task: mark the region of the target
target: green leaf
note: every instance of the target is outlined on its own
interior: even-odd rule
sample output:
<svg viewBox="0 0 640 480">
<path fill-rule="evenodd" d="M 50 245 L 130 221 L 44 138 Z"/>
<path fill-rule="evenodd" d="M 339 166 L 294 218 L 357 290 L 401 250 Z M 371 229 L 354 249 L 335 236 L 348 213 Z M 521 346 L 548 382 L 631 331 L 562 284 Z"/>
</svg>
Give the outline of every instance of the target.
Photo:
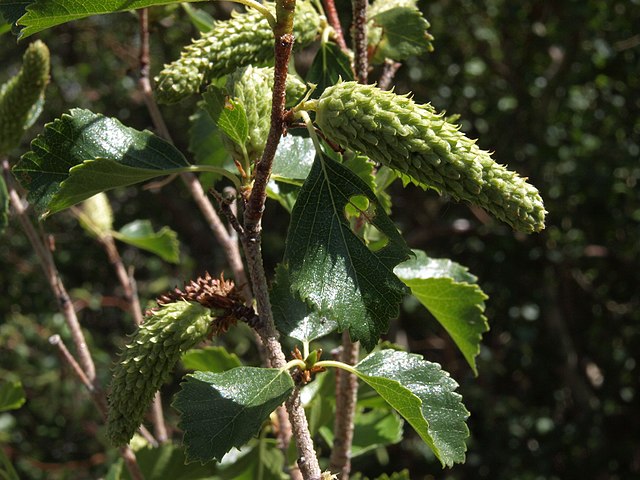
<svg viewBox="0 0 640 480">
<path fill-rule="evenodd" d="M 20 381 L 15 381 L 11 382 L 7 381 L 2 381 L 0 384 L 0 412 L 19 409 L 26 401 L 25 393 Z"/>
<path fill-rule="evenodd" d="M 10 24 L 10 28 L 17 34 L 19 31 L 16 24 L 17 20 L 25 14 L 27 6 L 36 1 L 34 0 L 0 0 L 0 15 L 6 22 Z"/>
<path fill-rule="evenodd" d="M 354 434 L 352 443 L 351 454 L 352 457 L 357 457 L 377 448 L 398 443 L 402 440 L 403 428 L 404 423 L 402 419 L 395 411 L 388 409 L 381 409 L 365 412 L 361 410 L 356 413 L 354 424 Z M 333 448 L 334 438 L 332 428 L 324 427 L 320 429 L 321 435 L 331 448 Z"/>
<path fill-rule="evenodd" d="M 387 330 L 389 319 L 397 316 L 399 304 L 405 292 L 405 287 L 393 273 L 393 267 L 409 257 L 410 252 L 392 221 L 388 218 L 371 189 L 352 172 L 340 164 L 328 158 L 317 158 L 312 169 L 301 190 L 293 211 L 286 243 L 285 262 L 288 266 L 292 290 L 315 309 L 321 317 L 332 318 L 337 321 L 341 330 L 348 329 L 352 339 L 361 341 L 366 349 L 371 349 L 376 344 L 381 334 Z M 353 205 L 351 198 L 360 196 L 368 197 L 370 209 L 362 213 L 369 222 L 389 239 L 385 247 L 375 252 L 370 251 L 352 230 L 345 212 L 347 205 Z"/>
<path fill-rule="evenodd" d="M 287 135 L 281 139 L 274 160 L 271 179 L 301 185 L 309 173 L 313 165 L 316 153 L 313 141 L 309 138 L 291 135 Z"/>
<path fill-rule="evenodd" d="M 250 367 L 239 367 L 222 373 L 198 372 L 188 375 L 173 404 L 181 414 L 180 426 L 184 431 L 184 442 L 186 446 L 188 462 L 196 461 L 205 462 L 215 459 L 220 459 L 234 447 L 240 447 L 258 433 L 263 423 L 275 408 L 281 404 L 292 392 L 294 384 L 290 375 L 284 370 Z"/>
<path fill-rule="evenodd" d="M 304 342 L 309 342 L 324 336 L 337 329 L 337 322 L 330 317 L 322 316 L 292 292 L 287 270 L 284 265 L 279 265 L 276 270 L 276 277 L 270 295 L 275 323 L 277 328 L 281 333 Z"/>
<path fill-rule="evenodd" d="M 208 32 L 212 29 L 214 24 L 214 20 L 212 16 L 204 10 L 192 7 L 189 3 L 184 2 L 180 4 L 189 17 L 192 23 L 199 31 L 204 33 Z"/>
<path fill-rule="evenodd" d="M 181 153 L 169 143 L 147 131 L 140 131 L 124 126 L 117 120 L 80 109 L 75 109 L 45 126 L 45 130 L 31 143 L 31 151 L 25 154 L 13 169 L 22 186 L 29 191 L 28 198 L 38 211 L 47 215 L 59 211 L 102 191 L 143 181 L 159 176 L 182 171 L 190 165 Z"/>
<path fill-rule="evenodd" d="M 179 263 L 179 244 L 176 233 L 167 226 L 162 227 L 158 232 L 155 232 L 149 220 L 137 220 L 124 226 L 117 232 L 112 233 L 115 238 L 125 243 L 129 244 L 157 255 L 167 262 L 175 263 Z"/>
<path fill-rule="evenodd" d="M 311 98 L 318 98 L 326 88 L 338 82 L 340 78 L 345 81 L 349 81 L 354 79 L 351 67 L 351 60 L 340 48 L 337 44 L 330 42 L 322 43 L 313 61 L 306 78 L 307 83 L 317 84 Z"/>
<path fill-rule="evenodd" d="M 476 283 L 477 278 L 470 274 L 466 268 L 448 259 L 431 259 L 422 251 L 414 250 L 415 257 L 397 266 L 393 272 L 411 289 L 412 293 L 432 314 L 451 336 L 476 375 L 477 369 L 475 358 L 479 353 L 483 333 L 489 330 L 487 319 L 483 313 L 485 309 L 484 301 L 488 298 Z"/>
<path fill-rule="evenodd" d="M 242 365 L 241 361 L 235 353 L 228 352 L 225 348 L 211 346 L 200 349 L 193 349 L 186 352 L 181 359 L 183 364 L 186 369 L 218 373 L 233 369 Z"/>
<path fill-rule="evenodd" d="M 355 366 L 355 374 L 370 386 L 406 419 L 433 451 L 443 466 L 451 466 L 455 463 L 464 463 L 466 449 L 465 440 L 470 434 L 465 422 L 469 414 L 461 401 L 461 396 L 454 391 L 459 386 L 438 364 L 426 361 L 421 356 L 390 349 L 375 352 L 364 359 Z"/>
<path fill-rule="evenodd" d="M 246 113 L 243 105 L 240 101 L 225 94 L 223 90 L 215 85 L 211 85 L 203 95 L 205 101 L 204 108 L 209 114 L 216 125 L 234 142 L 241 146 L 245 145 L 248 138 L 248 122 Z"/>
<path fill-rule="evenodd" d="M 8 224 L 9 214 L 9 196 L 5 181 L 3 176 L 0 176 L 0 234 L 4 231 Z"/>
<path fill-rule="evenodd" d="M 20 32 L 20 38 L 24 38 L 57 25 L 94 15 L 112 13 L 176 3 L 176 0 L 88 0 L 84 1 L 70 0 L 34 0 L 30 1 L 12 1 L 12 5 L 2 9 L 3 15 L 14 23 L 17 19 L 18 26 L 24 27 Z M 189 0 L 193 1 L 204 1 L 202 0 Z"/>
<path fill-rule="evenodd" d="M 374 43 L 375 52 L 372 58 L 372 63 L 382 63 L 387 58 L 398 61 L 405 60 L 409 57 L 433 50 L 431 43 L 433 37 L 426 31 L 430 26 L 429 22 L 423 17 L 419 9 L 404 7 L 398 7 L 383 11 L 373 17 L 373 21 L 382 31 L 379 41 Z"/>
</svg>

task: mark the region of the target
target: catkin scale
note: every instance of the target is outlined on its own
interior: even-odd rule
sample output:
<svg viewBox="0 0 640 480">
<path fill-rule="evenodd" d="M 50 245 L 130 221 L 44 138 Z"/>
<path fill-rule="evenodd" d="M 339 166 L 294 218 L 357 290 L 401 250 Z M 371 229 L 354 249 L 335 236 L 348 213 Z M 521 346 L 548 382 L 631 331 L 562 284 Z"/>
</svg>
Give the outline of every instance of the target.
<svg viewBox="0 0 640 480">
<path fill-rule="evenodd" d="M 211 318 L 216 313 L 198 303 L 179 301 L 159 308 L 146 318 L 122 353 L 120 361 L 115 368 L 110 390 L 107 429 L 107 434 L 111 442 L 116 446 L 126 445 L 140 425 L 157 391 L 166 380 L 183 352 L 193 347 L 205 338 L 210 328 Z"/>
<path fill-rule="evenodd" d="M 165 66 L 156 79 L 157 84 L 156 97 L 160 103 L 175 103 L 199 91 L 201 85 L 206 85 L 214 79 L 230 74 L 239 67 L 250 65 L 264 65 L 273 61 L 274 49 L 274 36 L 267 20 L 259 11 L 249 10 L 245 13 L 233 13 L 230 20 L 216 22 L 211 31 L 203 34 L 201 38 L 186 46 L 179 59 Z M 295 48 L 301 48 L 311 43 L 317 36 L 320 26 L 320 17 L 309 1 L 298 1 L 296 5 L 294 24 Z"/>
<path fill-rule="evenodd" d="M 429 187 L 448 194 L 456 200 L 463 200 L 482 207 L 517 230 L 529 233 L 544 229 L 545 209 L 538 190 L 518 175 L 492 160 L 489 152 L 480 149 L 474 141 L 463 135 L 456 125 L 448 122 L 429 105 L 417 105 L 411 98 L 379 89 L 372 85 L 361 85 L 354 82 L 341 82 L 325 90 L 316 103 L 316 123 L 327 137 L 345 147 L 362 152 L 374 160 L 399 172 L 403 178 L 424 187 Z"/>
<path fill-rule="evenodd" d="M 19 73 L 3 86 L 0 95 L 0 154 L 7 153 L 18 145 L 24 133 L 34 106 L 42 96 L 49 81 L 50 57 L 48 48 L 42 41 L 36 41 L 29 45 L 23 56 L 23 64 Z"/>
</svg>

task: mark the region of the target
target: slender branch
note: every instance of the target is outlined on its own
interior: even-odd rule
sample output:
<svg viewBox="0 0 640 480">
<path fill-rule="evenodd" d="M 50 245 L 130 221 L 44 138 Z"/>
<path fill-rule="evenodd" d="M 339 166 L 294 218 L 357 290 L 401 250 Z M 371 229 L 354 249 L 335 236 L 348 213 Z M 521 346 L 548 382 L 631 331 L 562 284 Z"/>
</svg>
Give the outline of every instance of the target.
<svg viewBox="0 0 640 480">
<path fill-rule="evenodd" d="M 378 87 L 383 90 L 387 90 L 390 88 L 396 73 L 402 64 L 393 60 L 389 59 L 385 59 L 383 70 L 380 77 L 378 81 Z"/>
<path fill-rule="evenodd" d="M 118 278 L 120 284 L 124 291 L 124 297 L 129 305 L 129 310 L 137 326 L 143 324 L 143 316 L 138 295 L 136 294 L 133 284 L 116 246 L 114 238 L 109 234 L 99 237 L 99 241 L 105 250 Z"/>
<path fill-rule="evenodd" d="M 270 175 L 275 153 L 284 129 L 285 87 L 289 61 L 294 41 L 292 33 L 295 7 L 295 0 L 277 0 L 276 5 L 277 22 L 274 29 L 275 41 L 275 66 L 270 130 L 262 157 L 255 167 L 255 180 L 247 202 L 244 217 L 244 233 L 242 239 L 259 315 L 262 321 L 256 330 L 262 339 L 271 367 L 282 368 L 286 363 L 275 325 L 268 293 L 268 286 L 261 251 L 261 222 L 266 199 L 266 188 Z M 300 402 L 299 393 L 296 389 L 286 403 L 292 430 L 299 453 L 298 466 L 305 480 L 320 479 L 321 473 L 303 408 Z"/>
<path fill-rule="evenodd" d="M 181 177 L 202 213 L 216 239 L 221 246 L 232 270 L 236 283 L 241 289 L 243 297 L 248 304 L 251 300 L 252 296 L 237 242 L 230 236 L 204 191 L 196 176 L 190 173 L 182 173 Z M 140 26 L 140 74 L 139 85 L 154 126 L 160 135 L 168 141 L 172 142 L 170 134 L 161 112 L 154 98 L 149 75 L 150 66 L 148 16 L 146 9 L 141 9 L 139 14 Z"/>
<path fill-rule="evenodd" d="M 330 458 L 330 471 L 337 472 L 339 480 L 348 480 L 351 469 L 351 449 L 354 431 L 355 407 L 356 407 L 358 382 L 355 375 L 342 369 L 336 369 L 336 414 L 334 422 L 334 443 Z M 359 342 L 351 342 L 348 331 L 343 332 L 341 360 L 344 364 L 353 365 L 358 362 L 359 348 Z"/>
<path fill-rule="evenodd" d="M 353 22 L 352 29 L 352 33 L 355 57 L 354 62 L 354 68 L 356 73 L 356 77 L 359 83 L 366 84 L 368 80 L 368 67 L 367 34 L 367 14 L 368 0 L 352 0 Z"/>
<path fill-rule="evenodd" d="M 10 172 L 10 166 L 8 160 L 2 159 L 2 167 L 11 204 L 26 235 L 38 256 L 46 278 L 57 300 L 59 308 L 70 330 L 80 363 L 85 374 L 93 384 L 96 380 L 95 365 L 92 358 L 73 305 L 60 276 L 51 254 L 41 237 L 37 233 L 26 211 L 25 203 L 16 190 L 14 182 Z"/>
<path fill-rule="evenodd" d="M 337 44 L 340 46 L 341 50 L 345 52 L 349 52 L 344 36 L 340 22 L 339 16 L 336 8 L 334 0 L 323 0 L 322 2 L 327 19 L 334 31 Z"/>
</svg>

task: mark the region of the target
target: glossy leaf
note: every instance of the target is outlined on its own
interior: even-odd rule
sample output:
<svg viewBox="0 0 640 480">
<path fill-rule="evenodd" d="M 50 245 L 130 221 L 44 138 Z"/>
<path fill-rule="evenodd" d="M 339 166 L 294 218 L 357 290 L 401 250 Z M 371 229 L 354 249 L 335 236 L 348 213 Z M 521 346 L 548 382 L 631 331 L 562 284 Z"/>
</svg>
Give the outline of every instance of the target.
<svg viewBox="0 0 640 480">
<path fill-rule="evenodd" d="M 26 398 L 24 390 L 20 381 L 8 382 L 10 381 L 2 381 L 0 384 L 0 412 L 19 409 L 26 401 Z"/>
<path fill-rule="evenodd" d="M 291 377 L 288 372 L 277 369 L 246 367 L 239 367 L 222 373 L 198 372 L 188 375 L 173 404 L 181 414 L 180 426 L 184 431 L 184 442 L 186 446 L 188 462 L 196 461 L 205 462 L 221 458 L 234 447 L 240 447 L 258 433 L 263 423 L 275 408 L 281 404 L 292 392 L 294 385 Z"/>
<path fill-rule="evenodd" d="M 76 109 L 46 125 L 44 131 L 31 143 L 31 151 L 25 154 L 12 170 L 24 188 L 29 191 L 28 198 L 38 211 L 47 215 L 61 210 L 103 191 L 120 186 L 129 185 L 159 176 L 178 172 L 189 166 L 185 158 L 175 147 L 148 131 L 139 131 L 125 126 L 117 120 L 80 109 Z"/>
<path fill-rule="evenodd" d="M 179 263 L 179 244 L 176 233 L 167 226 L 162 227 L 159 231 L 155 232 L 149 220 L 137 220 L 124 226 L 117 232 L 112 232 L 113 236 L 117 239 L 125 243 L 155 254 L 164 260 L 173 263 Z"/>
<path fill-rule="evenodd" d="M 322 316 L 292 292 L 287 270 L 283 265 L 279 265 L 276 271 L 276 278 L 270 293 L 271 302 L 276 326 L 281 333 L 304 342 L 308 342 L 322 337 L 337 329 L 337 322 L 328 316 Z"/>
<path fill-rule="evenodd" d="M 475 358 L 479 353 L 482 334 L 489 330 L 487 319 L 483 313 L 485 308 L 484 301 L 488 298 L 476 283 L 477 278 L 470 274 L 466 268 L 448 259 L 430 259 L 423 251 L 415 250 L 415 257 L 397 266 L 393 272 L 410 288 L 412 293 L 432 314 L 451 336 L 477 376 L 477 369 Z"/>
<path fill-rule="evenodd" d="M 9 196 L 5 181 L 3 176 L 0 176 L 0 234 L 4 231 L 8 224 L 9 216 Z"/>
<path fill-rule="evenodd" d="M 314 59 L 307 75 L 306 82 L 317 85 L 311 98 L 318 98 L 327 87 L 336 84 L 340 78 L 345 81 L 354 79 L 350 58 L 342 51 L 338 45 L 332 42 L 322 43 Z"/>
<path fill-rule="evenodd" d="M 33 0 L 29 1 L 13 1 L 1 10 L 2 15 L 13 23 L 17 21 L 18 26 L 22 28 L 20 32 L 20 39 L 33 34 L 64 23 L 94 15 L 119 12 L 175 3 L 175 0 L 131 0 L 127 1 L 117 0 L 88 0 L 84 1 L 70 0 Z M 192 1 L 204 1 L 202 0 L 188 0 Z"/>
<path fill-rule="evenodd" d="M 396 316 L 405 288 L 393 273 L 393 267 L 409 257 L 410 252 L 397 230 L 380 205 L 375 195 L 365 183 L 347 168 L 328 158 L 317 158 L 294 207 L 285 250 L 285 262 L 288 267 L 292 291 L 316 310 L 320 316 L 335 319 L 342 330 L 348 329 L 352 339 L 362 341 L 365 348 L 371 349 L 388 327 L 389 319 Z M 369 201 L 369 210 L 363 213 L 367 221 L 388 238 L 386 247 L 372 253 L 352 230 L 345 213 L 346 206 L 352 204 L 351 198 L 364 195 Z"/>
<path fill-rule="evenodd" d="M 461 401 L 461 396 L 454 391 L 459 385 L 437 364 L 423 360 L 421 356 L 389 349 L 375 352 L 364 359 L 355 366 L 357 376 L 370 386 L 407 420 L 420 436 L 430 447 L 443 466 L 451 466 L 455 463 L 464 463 L 466 449 L 465 440 L 470 434 L 465 422 L 469 414 Z"/>
<path fill-rule="evenodd" d="M 193 349 L 186 352 L 181 359 L 183 364 L 186 369 L 218 373 L 233 369 L 242 365 L 241 361 L 235 353 L 228 352 L 224 347 L 210 347 L 199 349 Z"/>
</svg>

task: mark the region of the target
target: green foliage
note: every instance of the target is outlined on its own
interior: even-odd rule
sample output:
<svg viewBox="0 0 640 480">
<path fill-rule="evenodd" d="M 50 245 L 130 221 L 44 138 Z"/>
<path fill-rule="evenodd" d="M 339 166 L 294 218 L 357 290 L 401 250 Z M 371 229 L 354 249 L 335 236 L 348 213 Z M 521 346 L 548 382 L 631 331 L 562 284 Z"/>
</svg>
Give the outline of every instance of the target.
<svg viewBox="0 0 640 480">
<path fill-rule="evenodd" d="M 470 434 L 465 422 L 469 414 L 461 401 L 461 396 L 453 391 L 459 386 L 438 364 L 425 361 L 420 356 L 394 350 L 382 350 L 373 353 L 364 359 L 355 366 L 355 374 L 374 389 L 409 422 L 420 436 L 429 446 L 443 465 L 451 466 L 455 463 L 464 462 L 466 449 L 465 440 Z"/>
<path fill-rule="evenodd" d="M 204 347 L 206 348 L 193 349 L 186 352 L 182 355 L 181 360 L 185 368 L 193 370 L 217 373 L 223 372 L 243 365 L 236 354 L 228 351 L 223 347 Z"/>
<path fill-rule="evenodd" d="M 150 221 L 146 220 L 137 220 L 123 226 L 119 231 L 111 233 L 115 238 L 125 243 L 129 244 L 157 255 L 167 262 L 178 263 L 180 251 L 176 232 L 165 226 L 158 231 L 154 231 Z"/>
<path fill-rule="evenodd" d="M 475 357 L 479 354 L 482 334 L 489 330 L 487 320 L 483 313 L 485 309 L 484 301 L 488 298 L 476 283 L 476 278 L 468 273 L 468 269 L 448 259 L 431 259 L 423 251 L 414 251 L 415 257 L 398 265 L 393 272 L 410 288 L 412 293 L 432 314 L 452 337 L 476 375 L 478 374 Z"/>
<path fill-rule="evenodd" d="M 328 87 L 333 85 L 341 79 L 348 81 L 354 79 L 350 58 L 341 50 L 339 46 L 332 42 L 323 42 L 315 57 L 307 75 L 307 82 L 317 85 L 312 95 L 315 98 L 319 97 L 324 91 Z"/>
<path fill-rule="evenodd" d="M 13 382 L 5 381 L 0 382 L 0 413 L 9 410 L 14 410 L 20 408 L 26 401 L 26 397 L 21 381 L 15 381 Z"/>
<path fill-rule="evenodd" d="M 319 315 L 337 321 L 340 330 L 348 330 L 352 339 L 361 341 L 366 348 L 371 349 L 388 327 L 389 318 L 395 317 L 405 289 L 392 270 L 395 265 L 408 258 L 409 250 L 393 224 L 384 212 L 375 195 L 357 176 L 341 165 L 327 157 L 322 156 L 317 158 L 300 192 L 293 211 L 286 244 L 285 261 L 288 268 L 292 291 L 315 308 Z M 345 216 L 345 209 L 353 197 L 363 195 L 370 201 L 370 210 L 362 212 L 370 223 L 388 238 L 388 244 L 384 249 L 374 252 L 368 249 L 352 230 Z"/>
<path fill-rule="evenodd" d="M 205 462 L 215 459 L 219 460 L 234 447 L 240 447 L 258 433 L 264 421 L 269 417 L 270 413 L 290 395 L 294 386 L 291 376 L 284 370 L 249 367 L 238 367 L 222 373 L 198 372 L 188 375 L 173 405 L 182 413 L 180 426 L 184 431 L 184 442 L 186 446 L 187 460 Z"/>
<path fill-rule="evenodd" d="M 23 187 L 29 191 L 28 199 L 41 214 L 50 215 L 103 191 L 140 182 L 159 176 L 179 172 L 189 165 L 182 154 L 170 144 L 147 131 L 141 132 L 123 125 L 117 120 L 80 109 L 73 110 L 45 126 L 45 131 L 32 142 L 31 151 L 24 155 L 12 170 Z M 65 158 L 65 162 L 60 162 L 58 158 Z"/>
<path fill-rule="evenodd" d="M 174 3 L 174 0 L 131 0 L 124 3 L 118 0 L 94 1 L 87 1 L 79 2 L 71 0 L 25 0 L 18 2 L 7 3 L 0 11 L 5 18 L 13 24 L 18 24 L 21 39 L 57 25 L 94 15 L 105 14 Z M 194 2 L 203 0 L 190 0 Z"/>
<path fill-rule="evenodd" d="M 387 59 L 398 61 L 405 60 L 409 57 L 432 51 L 433 47 L 431 42 L 435 39 L 428 33 L 429 23 L 415 6 L 395 6 L 393 2 L 377 1 L 381 8 L 372 8 L 369 14 L 369 21 L 368 42 L 374 53 L 371 58 L 371 63 L 382 63 Z M 397 2 L 401 3 L 414 3 L 412 2 Z"/>
</svg>

